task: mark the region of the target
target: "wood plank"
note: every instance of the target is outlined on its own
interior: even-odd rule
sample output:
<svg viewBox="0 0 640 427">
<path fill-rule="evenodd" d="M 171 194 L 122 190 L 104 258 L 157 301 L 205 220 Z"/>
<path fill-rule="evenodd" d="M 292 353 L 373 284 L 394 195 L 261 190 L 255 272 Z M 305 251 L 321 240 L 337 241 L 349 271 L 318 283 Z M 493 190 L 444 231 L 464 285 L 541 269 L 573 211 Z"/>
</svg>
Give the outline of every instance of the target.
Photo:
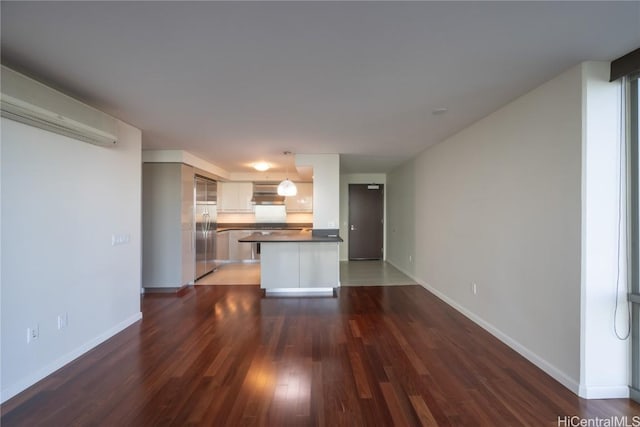
<svg viewBox="0 0 640 427">
<path fill-rule="evenodd" d="M 72 425 L 288 425 L 345 426 L 362 425 L 556 425 L 558 416 L 571 415 L 582 417 L 640 416 L 640 405 L 627 399 L 589 400 L 580 399 L 549 376 L 420 286 L 342 288 L 334 298 L 267 298 L 254 286 L 201 286 L 181 295 L 146 294 L 141 305 L 145 318 L 2 405 L 1 426 Z"/>
<path fill-rule="evenodd" d="M 409 396 L 412 405 L 422 426 L 438 426 L 438 424 L 422 397 L 418 395 Z"/>
<path fill-rule="evenodd" d="M 372 396 L 365 369 L 359 354 L 354 352 L 349 351 L 349 357 L 358 394 L 360 398 L 368 399 L 372 398 Z"/>
<path fill-rule="evenodd" d="M 391 383 L 380 383 L 380 387 L 384 396 L 387 406 L 390 412 L 395 426 L 407 426 L 411 425 L 409 421 L 406 417 L 402 409 L 399 401 L 397 396 Z"/>
</svg>

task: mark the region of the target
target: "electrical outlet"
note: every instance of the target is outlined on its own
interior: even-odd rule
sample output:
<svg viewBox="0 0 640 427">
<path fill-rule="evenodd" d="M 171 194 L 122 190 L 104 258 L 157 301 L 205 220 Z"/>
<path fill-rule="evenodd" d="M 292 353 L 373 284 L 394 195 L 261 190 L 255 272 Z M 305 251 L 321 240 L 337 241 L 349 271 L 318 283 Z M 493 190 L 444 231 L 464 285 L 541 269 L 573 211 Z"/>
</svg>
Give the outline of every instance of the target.
<svg viewBox="0 0 640 427">
<path fill-rule="evenodd" d="M 57 324 L 58 330 L 60 330 L 66 328 L 68 325 L 68 313 L 64 313 L 57 316 Z"/>
<path fill-rule="evenodd" d="M 472 282 L 471 285 L 471 289 L 474 295 L 477 295 L 477 284 L 474 282 Z"/>
<path fill-rule="evenodd" d="M 38 326 L 37 323 L 35 328 L 27 328 L 27 342 L 28 344 L 35 340 L 39 338 L 39 324 Z"/>
</svg>

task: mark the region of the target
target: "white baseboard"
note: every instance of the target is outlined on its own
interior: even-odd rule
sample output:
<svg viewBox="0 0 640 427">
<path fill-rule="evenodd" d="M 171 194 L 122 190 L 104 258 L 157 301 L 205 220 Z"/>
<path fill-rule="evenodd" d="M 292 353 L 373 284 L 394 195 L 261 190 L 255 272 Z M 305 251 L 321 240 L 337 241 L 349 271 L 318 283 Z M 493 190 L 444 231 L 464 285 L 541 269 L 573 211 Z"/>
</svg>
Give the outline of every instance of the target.
<svg viewBox="0 0 640 427">
<path fill-rule="evenodd" d="M 392 265 L 403 273 L 408 276 L 437 297 L 487 331 L 549 375 L 577 395 L 584 397 L 581 392 L 579 383 L 570 377 L 561 370 L 550 363 L 532 351 L 491 324 L 487 322 L 438 290 L 404 270 L 388 259 L 387 261 Z"/>
<path fill-rule="evenodd" d="M 33 374 L 1 390 L 0 403 L 3 403 L 36 383 L 82 355 L 141 319 L 143 313 L 139 312 L 118 324 L 82 345 L 45 366 Z"/>
<path fill-rule="evenodd" d="M 630 398 L 629 386 L 588 386 L 580 385 L 579 396 L 586 399 L 602 399 L 625 398 Z"/>
</svg>

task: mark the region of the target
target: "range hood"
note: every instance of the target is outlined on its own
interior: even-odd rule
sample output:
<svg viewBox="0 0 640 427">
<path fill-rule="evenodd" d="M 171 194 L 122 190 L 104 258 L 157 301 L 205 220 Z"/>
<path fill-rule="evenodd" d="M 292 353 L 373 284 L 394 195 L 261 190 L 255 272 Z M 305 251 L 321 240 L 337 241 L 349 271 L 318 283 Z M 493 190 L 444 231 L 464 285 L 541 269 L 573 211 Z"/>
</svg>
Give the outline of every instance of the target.
<svg viewBox="0 0 640 427">
<path fill-rule="evenodd" d="M 277 194 L 278 183 L 270 183 L 254 183 L 253 190 L 253 196 L 252 200 L 254 204 L 259 205 L 285 205 L 285 197 Z"/>
</svg>

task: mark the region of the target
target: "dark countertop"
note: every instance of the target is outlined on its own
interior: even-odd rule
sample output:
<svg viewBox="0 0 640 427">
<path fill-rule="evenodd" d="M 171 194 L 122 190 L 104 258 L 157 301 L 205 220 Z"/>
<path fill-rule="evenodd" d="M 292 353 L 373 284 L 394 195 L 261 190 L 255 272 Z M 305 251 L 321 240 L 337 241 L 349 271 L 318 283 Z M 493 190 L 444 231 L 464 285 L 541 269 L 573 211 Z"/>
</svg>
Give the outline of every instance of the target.
<svg viewBox="0 0 640 427">
<path fill-rule="evenodd" d="M 233 230 L 295 230 L 299 231 L 303 229 L 309 229 L 313 227 L 313 223 L 218 223 L 216 230 L 219 232 Z"/>
<path fill-rule="evenodd" d="M 335 237 L 313 235 L 311 231 L 290 231 L 272 231 L 274 232 L 265 231 L 264 233 L 260 232 L 255 232 L 237 240 L 241 242 L 278 243 L 287 242 L 341 242 L 344 240 L 338 236 L 333 236 Z"/>
</svg>

